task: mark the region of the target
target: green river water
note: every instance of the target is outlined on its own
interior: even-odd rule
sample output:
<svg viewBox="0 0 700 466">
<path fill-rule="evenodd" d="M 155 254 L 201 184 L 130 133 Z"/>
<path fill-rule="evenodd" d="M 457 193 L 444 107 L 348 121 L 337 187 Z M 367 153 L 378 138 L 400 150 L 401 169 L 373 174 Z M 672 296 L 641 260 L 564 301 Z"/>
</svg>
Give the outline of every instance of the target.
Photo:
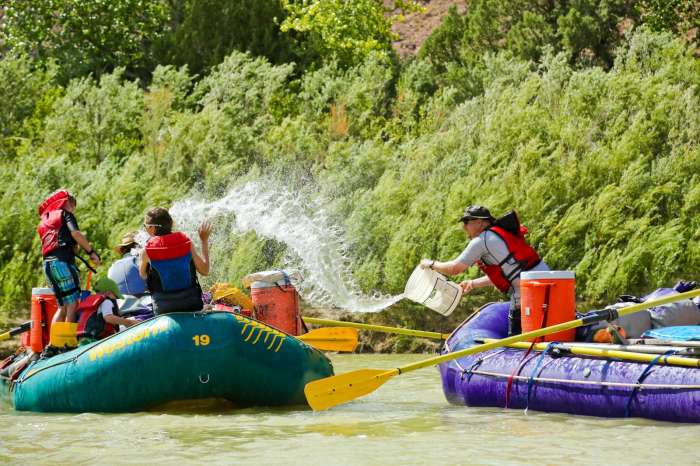
<svg viewBox="0 0 700 466">
<path fill-rule="evenodd" d="M 427 368 L 395 377 L 369 396 L 324 412 L 315 413 L 307 409 L 248 409 L 240 410 L 205 407 L 196 411 L 179 411 L 126 414 L 51 414 L 15 413 L 4 405 L 0 413 L 0 464 L 295 464 L 315 466 L 328 465 L 441 464 L 610 464 L 697 464 L 700 458 L 694 439 L 700 435 L 700 426 L 665 423 L 636 419 L 607 419 L 490 408 L 469 408 L 447 404 L 442 394 L 439 375 L 435 368 Z M 332 355 L 336 373 L 362 368 L 390 368 L 425 358 L 427 355 Z M 116 386 L 115 392 L 104 396 L 119 396 Z"/>
</svg>

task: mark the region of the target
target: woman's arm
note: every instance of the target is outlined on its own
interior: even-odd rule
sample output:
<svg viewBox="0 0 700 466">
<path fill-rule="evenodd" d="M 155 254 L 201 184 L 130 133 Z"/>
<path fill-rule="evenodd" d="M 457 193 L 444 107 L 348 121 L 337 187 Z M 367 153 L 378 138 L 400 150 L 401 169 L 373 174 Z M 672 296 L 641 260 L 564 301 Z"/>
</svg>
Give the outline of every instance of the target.
<svg viewBox="0 0 700 466">
<path fill-rule="evenodd" d="M 195 267 L 198 273 L 205 276 L 209 274 L 210 267 L 209 252 L 209 237 L 213 229 L 213 225 L 210 222 L 206 221 L 199 226 L 199 236 L 201 241 L 202 255 L 200 257 L 192 244 L 192 254 Z"/>
<path fill-rule="evenodd" d="M 148 276 L 148 273 L 149 259 L 145 252 L 145 250 L 142 250 L 140 254 L 139 273 L 142 279 L 147 280 Z"/>
</svg>

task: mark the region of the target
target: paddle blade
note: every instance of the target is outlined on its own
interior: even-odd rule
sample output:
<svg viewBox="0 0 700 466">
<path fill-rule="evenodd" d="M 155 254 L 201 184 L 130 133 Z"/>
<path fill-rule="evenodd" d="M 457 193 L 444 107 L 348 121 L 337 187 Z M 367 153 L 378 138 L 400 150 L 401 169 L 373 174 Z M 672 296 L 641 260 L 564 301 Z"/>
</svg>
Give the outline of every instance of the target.
<svg viewBox="0 0 700 466">
<path fill-rule="evenodd" d="M 368 394 L 377 389 L 393 376 L 400 373 L 397 369 L 387 370 L 363 369 L 314 381 L 306 384 L 304 391 L 309 406 L 315 411 L 324 410 L 355 399 Z"/>
<path fill-rule="evenodd" d="M 312 330 L 305 334 L 297 337 L 309 345 L 324 351 L 353 352 L 358 344 L 358 330 L 353 328 L 341 327 L 335 327 L 333 328 L 321 328 Z"/>
</svg>

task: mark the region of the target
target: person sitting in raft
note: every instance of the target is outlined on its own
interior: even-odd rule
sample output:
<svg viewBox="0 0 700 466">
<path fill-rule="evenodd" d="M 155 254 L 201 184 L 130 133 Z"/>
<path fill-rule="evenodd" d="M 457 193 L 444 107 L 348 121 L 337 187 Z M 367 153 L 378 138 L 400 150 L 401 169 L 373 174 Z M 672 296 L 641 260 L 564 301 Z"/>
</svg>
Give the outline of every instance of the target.
<svg viewBox="0 0 700 466">
<path fill-rule="evenodd" d="M 122 294 L 140 297 L 146 293 L 146 283 L 139 273 L 139 246 L 135 239 L 137 232 L 130 232 L 123 236 L 120 243 L 112 250 L 123 257 L 113 263 L 108 270 L 108 277 L 116 282 Z"/>
<path fill-rule="evenodd" d="M 487 208 L 479 205 L 472 205 L 467 207 L 459 221 L 463 223 L 463 228 L 470 240 L 466 247 L 456 259 L 448 262 L 440 262 L 430 259 L 421 260 L 420 267 L 429 268 L 446 275 L 457 275 L 475 264 L 487 275 L 476 279 L 463 281 L 460 285 L 465 294 L 476 288 L 491 286 L 495 287 L 510 297 L 509 324 L 508 335 L 521 334 L 520 315 L 520 273 L 524 271 L 545 271 L 550 269 L 537 253 L 525 240 L 526 228 L 520 224 L 514 211 L 501 218 L 510 218 L 508 228 L 501 227 Z"/>
<path fill-rule="evenodd" d="M 63 347 L 74 347 L 76 343 L 75 338 L 76 327 L 75 320 L 81 291 L 78 271 L 74 262 L 78 246 L 84 249 L 95 266 L 100 265 L 100 258 L 85 236 L 80 232 L 74 212 L 77 205 L 76 198 L 63 188 L 56 191 L 43 201 L 38 210 L 41 219 L 37 229 L 41 242 L 44 272 L 57 299 L 58 307 L 54 320 L 55 324 L 51 326 L 50 346 L 54 348 Z"/>
<path fill-rule="evenodd" d="M 153 299 L 153 307 L 156 315 L 170 312 L 199 310 L 203 309 L 202 292 L 197 277 L 197 273 L 206 276 L 209 272 L 209 237 L 213 227 L 207 220 L 201 224 L 198 231 L 201 242 L 202 256 L 198 254 L 188 236 L 181 232 L 172 232 L 173 221 L 168 211 L 163 208 L 152 208 L 145 213 L 144 227 L 150 236 L 141 255 L 140 274 L 145 281 Z"/>
<path fill-rule="evenodd" d="M 119 331 L 119 325 L 129 327 L 138 323 L 138 321 L 126 318 L 120 316 L 118 304 L 116 300 L 124 298 L 119 289 L 117 283 L 107 277 L 102 277 L 95 282 L 92 287 L 95 292 L 81 301 L 78 310 L 78 320 L 77 337 L 81 344 L 102 339 Z"/>
</svg>

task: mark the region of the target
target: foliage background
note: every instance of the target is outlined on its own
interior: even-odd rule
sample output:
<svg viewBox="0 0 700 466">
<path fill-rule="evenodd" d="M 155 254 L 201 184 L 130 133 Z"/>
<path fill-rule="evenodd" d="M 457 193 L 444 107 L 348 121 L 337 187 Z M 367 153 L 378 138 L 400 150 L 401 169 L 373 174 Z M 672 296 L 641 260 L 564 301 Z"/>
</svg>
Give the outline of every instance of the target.
<svg viewBox="0 0 700 466">
<path fill-rule="evenodd" d="M 314 184 L 349 238 L 353 273 L 365 292 L 400 293 L 411 270 L 422 256 L 450 260 L 465 246 L 465 236 L 455 220 L 466 204 L 481 202 L 498 214 L 515 207 L 531 231 L 529 238 L 553 268 L 576 270 L 578 296 L 592 306 L 607 302 L 622 293 L 638 293 L 700 276 L 700 64 L 689 38 L 700 17 L 696 3 L 679 1 L 670 13 L 664 2 L 599 1 L 553 2 L 558 8 L 544 9 L 545 2 L 520 0 L 516 15 L 505 15 L 498 1 L 474 0 L 464 17 L 453 11 L 413 59 L 400 61 L 391 50 L 385 23 L 370 27 L 356 16 L 309 17 L 298 2 L 253 2 L 245 5 L 262 10 L 248 37 L 234 34 L 243 20 L 239 14 L 217 14 L 217 0 L 150 3 L 164 13 L 154 32 L 142 28 L 143 48 L 128 59 L 95 64 L 84 58 L 79 70 L 69 62 L 83 52 L 47 47 L 46 37 L 27 34 L 22 45 L 8 39 L 14 24 L 5 17 L 3 58 L 0 62 L 0 206 L 0 321 L 25 316 L 31 286 L 43 285 L 39 240 L 35 232 L 37 204 L 51 191 L 65 185 L 77 194 L 79 225 L 110 262 L 109 247 L 126 231 L 137 228 L 146 207 L 169 204 L 195 191 L 214 199 L 236 183 L 273 174 L 289 184 Z M 215 265 L 234 283 L 247 273 L 277 265 L 284 255 L 284 246 L 254 235 L 228 238 L 233 253 Z M 483 291 L 465 300 L 450 320 L 405 303 L 367 319 L 420 328 L 447 330 L 477 306 L 500 296 Z M 340 26 L 377 40 L 349 51 L 337 33 Z M 335 31 L 337 40 L 319 48 L 319 32 Z M 318 14 L 333 15 L 340 11 L 330 2 L 319 2 Z M 210 51 L 184 50 L 183 42 L 213 45 Z M 284 17 L 299 27 L 282 31 Z M 37 53 L 38 45 L 57 54 Z M 80 43 L 70 38 L 66 45 L 80 48 Z"/>
</svg>

